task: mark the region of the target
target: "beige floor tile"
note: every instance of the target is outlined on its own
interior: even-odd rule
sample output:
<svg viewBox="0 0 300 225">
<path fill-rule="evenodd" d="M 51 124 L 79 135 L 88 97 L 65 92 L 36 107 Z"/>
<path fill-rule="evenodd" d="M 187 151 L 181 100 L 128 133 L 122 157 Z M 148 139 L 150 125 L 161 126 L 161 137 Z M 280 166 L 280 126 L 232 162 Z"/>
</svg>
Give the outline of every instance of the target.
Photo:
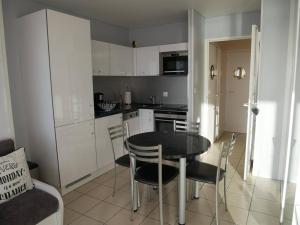
<svg viewBox="0 0 300 225">
<path fill-rule="evenodd" d="M 158 201 L 154 201 L 152 200 L 148 201 L 147 199 L 141 199 L 141 206 L 138 210 L 138 212 L 139 214 L 147 216 L 152 211 L 157 207 L 158 207 Z M 131 201 L 125 208 L 129 210 L 131 210 L 132 206 L 132 205 Z"/>
<path fill-rule="evenodd" d="M 153 219 L 149 218 L 145 218 L 142 222 L 141 225 L 160 225 L 160 221 Z M 164 221 L 164 224 L 168 224 L 167 221 Z"/>
<path fill-rule="evenodd" d="M 128 205 L 131 200 L 131 196 L 130 192 L 125 192 L 117 191 L 114 197 L 112 196 L 110 196 L 103 201 L 105 201 L 112 204 L 116 205 L 120 207 L 126 207 L 126 205 Z"/>
<path fill-rule="evenodd" d="M 250 212 L 248 218 L 247 225 L 279 225 L 279 218 L 273 217 L 262 213 L 254 212 Z"/>
<path fill-rule="evenodd" d="M 63 196 L 63 201 L 65 206 L 66 205 L 75 200 L 79 198 L 82 194 L 78 192 L 74 191 L 71 192 Z"/>
<path fill-rule="evenodd" d="M 108 180 L 112 178 L 113 178 L 113 174 L 110 172 L 104 174 L 100 176 L 99 176 L 92 180 L 92 182 L 99 183 L 97 184 L 102 184 Z"/>
<path fill-rule="evenodd" d="M 247 210 L 232 206 L 228 206 L 228 211 L 225 211 L 225 210 L 223 203 L 220 207 L 220 215 L 219 219 L 230 223 L 242 225 L 246 225 L 249 212 L 248 210 Z"/>
<path fill-rule="evenodd" d="M 219 225 L 236 225 L 236 224 L 225 221 L 219 220 Z M 214 219 L 211 225 L 216 225 L 216 220 Z"/>
<path fill-rule="evenodd" d="M 254 187 L 254 185 L 248 185 L 247 183 L 241 182 L 239 183 L 233 182 L 232 181 L 227 190 L 227 193 L 237 194 L 241 196 L 250 197 L 253 195 Z"/>
<path fill-rule="evenodd" d="M 201 197 L 214 202 L 216 201 L 216 191 L 215 186 L 212 188 L 205 185 L 204 185 L 200 191 L 200 197 Z M 219 201 L 220 203 L 223 195 L 223 190 L 221 187 L 219 190 Z"/>
<path fill-rule="evenodd" d="M 169 224 L 175 224 L 177 220 L 178 211 L 177 207 L 172 206 L 164 204 L 163 209 L 164 221 L 165 221 Z M 153 219 L 159 220 L 159 208 L 158 206 L 155 210 L 150 213 L 148 217 L 152 218 Z"/>
<path fill-rule="evenodd" d="M 83 185 L 75 190 L 76 191 L 80 193 L 86 193 L 95 188 L 99 185 L 98 184 L 94 182 L 90 182 L 88 183 L 87 183 Z"/>
<path fill-rule="evenodd" d="M 213 217 L 215 214 L 215 205 L 214 201 L 210 201 L 206 199 L 202 198 L 200 198 L 198 199 L 192 200 L 189 205 L 188 204 L 187 210 L 192 212 L 202 214 L 204 215 Z"/>
<path fill-rule="evenodd" d="M 121 177 L 129 180 L 131 176 L 130 175 L 130 170 L 129 169 L 125 169 L 119 173 L 118 176 L 119 177 Z"/>
<path fill-rule="evenodd" d="M 77 199 L 71 202 L 70 204 L 66 205 L 66 207 L 80 213 L 84 213 L 86 212 L 93 207 L 98 203 L 99 203 L 99 200 L 97 200 L 88 196 L 83 195 Z"/>
<path fill-rule="evenodd" d="M 74 211 L 67 208 L 64 208 L 64 225 L 68 225 L 72 222 L 77 219 L 82 215 Z"/>
<path fill-rule="evenodd" d="M 255 186 L 261 189 L 280 190 L 280 182 L 276 180 L 273 180 L 265 178 L 257 177 L 256 181 Z"/>
<path fill-rule="evenodd" d="M 105 223 L 106 222 L 119 212 L 122 208 L 119 207 L 105 202 L 101 202 L 101 203 L 97 205 L 84 214 L 94 219 Z"/>
<path fill-rule="evenodd" d="M 94 198 L 101 200 L 103 200 L 112 195 L 113 191 L 113 189 L 109 187 L 100 185 L 97 186 L 97 187 L 90 191 L 85 194 L 87 195 Z"/>
<path fill-rule="evenodd" d="M 275 217 L 279 217 L 280 215 L 280 203 L 278 202 L 271 201 L 255 198 L 253 198 L 252 201 L 250 210 L 253 211 L 254 211 L 267 214 Z"/>
<path fill-rule="evenodd" d="M 266 188 L 262 189 L 257 186 L 256 185 L 254 190 L 253 197 L 255 198 L 259 198 L 267 200 L 280 202 L 281 196 L 280 190 L 278 189 L 270 188 Z"/>
<path fill-rule="evenodd" d="M 252 197 L 246 194 L 245 195 L 237 194 L 233 192 L 228 192 L 227 195 L 227 205 L 229 205 L 245 209 L 249 210 L 251 202 Z M 223 204 L 224 202 L 224 197 L 223 199 Z"/>
<path fill-rule="evenodd" d="M 110 225 L 137 225 L 141 224 L 145 217 L 137 213 L 134 214 L 133 219 L 132 221 L 131 218 L 131 212 L 127 210 L 123 209 L 118 213 L 111 219 L 105 224 Z"/>
<path fill-rule="evenodd" d="M 164 196 L 163 200 L 165 204 L 168 204 L 174 206 L 178 206 L 178 192 L 176 188 L 175 190 L 171 191 L 167 194 L 164 194 Z"/>
<path fill-rule="evenodd" d="M 211 223 L 213 219 L 212 217 L 207 216 L 200 214 L 198 214 L 190 212 L 186 212 L 186 224 L 191 225 L 206 225 L 211 224 Z"/>
<path fill-rule="evenodd" d="M 116 184 L 116 188 L 117 190 L 125 186 L 126 184 L 127 186 L 130 182 L 130 180 L 128 179 L 123 178 L 119 176 L 118 178 L 117 176 Z M 114 182 L 115 182 L 114 178 L 112 178 L 108 180 L 103 183 L 103 185 L 107 186 L 112 188 L 114 186 Z"/>
<path fill-rule="evenodd" d="M 71 225 L 103 225 L 103 223 L 97 221 L 92 219 L 85 216 L 81 216 L 80 218 L 71 223 Z"/>
</svg>

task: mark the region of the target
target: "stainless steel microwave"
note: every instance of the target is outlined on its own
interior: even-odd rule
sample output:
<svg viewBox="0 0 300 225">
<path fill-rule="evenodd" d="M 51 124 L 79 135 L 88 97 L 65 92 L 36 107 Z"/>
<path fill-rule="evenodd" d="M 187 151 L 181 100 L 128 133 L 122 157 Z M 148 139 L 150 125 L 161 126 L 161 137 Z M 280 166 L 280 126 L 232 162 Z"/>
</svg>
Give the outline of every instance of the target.
<svg viewBox="0 0 300 225">
<path fill-rule="evenodd" d="M 161 70 L 162 68 L 161 74 L 165 76 L 172 75 L 187 75 L 188 73 L 188 56 L 187 52 L 174 52 L 170 53 L 162 53 L 161 57 Z"/>
</svg>

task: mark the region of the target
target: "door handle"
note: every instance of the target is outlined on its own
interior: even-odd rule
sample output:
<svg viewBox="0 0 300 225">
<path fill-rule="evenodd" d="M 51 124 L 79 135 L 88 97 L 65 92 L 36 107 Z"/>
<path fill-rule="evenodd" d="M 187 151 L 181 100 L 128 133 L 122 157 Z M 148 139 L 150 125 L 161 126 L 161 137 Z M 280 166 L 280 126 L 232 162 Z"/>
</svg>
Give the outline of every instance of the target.
<svg viewBox="0 0 300 225">
<path fill-rule="evenodd" d="M 248 107 L 249 106 L 248 103 L 244 103 L 243 106 L 244 107 Z"/>
</svg>

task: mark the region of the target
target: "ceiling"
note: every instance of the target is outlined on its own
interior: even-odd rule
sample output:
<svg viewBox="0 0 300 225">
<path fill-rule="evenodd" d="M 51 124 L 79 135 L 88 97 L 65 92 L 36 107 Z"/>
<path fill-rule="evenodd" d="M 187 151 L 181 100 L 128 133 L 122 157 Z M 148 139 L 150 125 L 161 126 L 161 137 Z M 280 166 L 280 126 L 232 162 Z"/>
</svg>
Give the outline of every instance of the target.
<svg viewBox="0 0 300 225">
<path fill-rule="evenodd" d="M 187 20 L 187 8 L 193 8 L 199 11 L 204 17 L 211 17 L 251 11 L 260 10 L 260 0 L 34 0 L 43 3 L 53 7 L 73 12 L 77 14 L 86 16 L 100 20 L 107 23 L 116 25 L 127 28 L 135 28 L 151 26 Z"/>
</svg>

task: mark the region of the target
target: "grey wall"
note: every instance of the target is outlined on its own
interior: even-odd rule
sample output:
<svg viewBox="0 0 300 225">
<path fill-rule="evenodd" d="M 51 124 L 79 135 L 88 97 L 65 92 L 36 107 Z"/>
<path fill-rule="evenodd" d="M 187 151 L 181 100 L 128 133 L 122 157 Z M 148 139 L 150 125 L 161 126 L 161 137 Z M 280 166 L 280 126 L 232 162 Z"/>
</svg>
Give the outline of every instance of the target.
<svg viewBox="0 0 300 225">
<path fill-rule="evenodd" d="M 136 42 L 138 47 L 156 45 L 169 44 L 183 42 L 187 42 L 188 40 L 188 23 L 186 20 L 185 22 L 181 22 L 146 28 L 136 29 L 130 30 L 129 38 L 131 43 L 134 39 Z"/>
<path fill-rule="evenodd" d="M 250 12 L 238 14 L 234 14 L 226 16 L 214 17 L 205 19 L 205 38 L 219 38 L 239 36 L 244 36 L 251 35 L 251 25 L 253 24 L 260 25 L 260 11 L 256 11 L 254 12 Z"/>
<path fill-rule="evenodd" d="M 98 77 L 94 76 L 94 92 L 100 92 L 104 93 L 105 99 L 110 100 L 119 100 L 119 96 L 123 94 L 127 89 L 127 88 L 132 91 L 132 101 L 139 103 L 145 103 L 149 102 L 148 98 L 153 95 L 157 97 L 162 100 L 164 104 L 187 104 L 187 77 L 104 77 L 100 76 Z M 162 97 L 164 91 L 168 91 L 169 94 L 167 98 Z"/>
</svg>

